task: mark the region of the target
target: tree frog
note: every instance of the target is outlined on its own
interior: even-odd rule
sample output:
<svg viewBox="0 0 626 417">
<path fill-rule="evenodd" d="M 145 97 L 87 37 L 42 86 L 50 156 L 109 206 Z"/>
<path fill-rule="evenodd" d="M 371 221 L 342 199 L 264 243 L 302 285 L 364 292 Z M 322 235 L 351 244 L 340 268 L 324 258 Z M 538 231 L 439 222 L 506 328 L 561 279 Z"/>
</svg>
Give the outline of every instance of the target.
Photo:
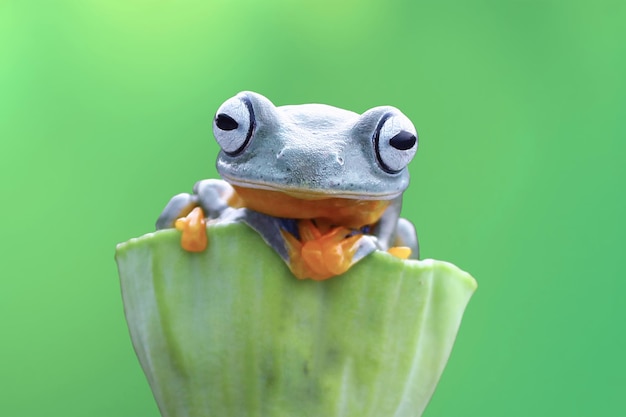
<svg viewBox="0 0 626 417">
<path fill-rule="evenodd" d="M 311 104 L 276 106 L 264 96 L 246 90 L 229 99 L 219 107 L 213 121 L 213 133 L 221 149 L 217 159 L 217 169 L 223 180 L 210 179 L 197 182 L 191 194 L 184 193 L 173 196 L 156 222 L 157 229 L 176 227 L 181 231 L 181 245 L 185 250 L 199 252 L 207 247 L 206 222 L 243 221 L 253 228 L 282 258 L 297 278 L 323 280 L 343 273 L 373 250 L 384 250 L 400 258 L 418 258 L 418 244 L 415 229 L 409 221 L 400 217 L 403 193 L 409 182 L 408 164 L 415 155 L 418 145 L 418 135 L 411 121 L 396 108 L 389 106 L 375 107 L 361 114 L 322 104 Z"/>
</svg>

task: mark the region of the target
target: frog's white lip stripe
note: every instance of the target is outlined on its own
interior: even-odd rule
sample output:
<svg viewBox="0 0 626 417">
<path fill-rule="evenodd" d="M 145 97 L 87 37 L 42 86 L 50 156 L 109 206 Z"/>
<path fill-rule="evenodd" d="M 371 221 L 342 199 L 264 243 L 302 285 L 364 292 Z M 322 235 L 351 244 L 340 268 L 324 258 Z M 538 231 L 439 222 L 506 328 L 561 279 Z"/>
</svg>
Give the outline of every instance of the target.
<svg viewBox="0 0 626 417">
<path fill-rule="evenodd" d="M 340 190 L 325 190 L 321 191 L 313 189 L 308 189 L 280 186 L 264 183 L 248 181 L 233 178 L 227 175 L 221 174 L 223 179 L 232 185 L 248 188 L 281 192 L 296 198 L 305 199 L 310 199 L 341 198 L 359 200 L 392 200 L 400 195 L 402 191 L 393 193 L 352 193 Z"/>
</svg>

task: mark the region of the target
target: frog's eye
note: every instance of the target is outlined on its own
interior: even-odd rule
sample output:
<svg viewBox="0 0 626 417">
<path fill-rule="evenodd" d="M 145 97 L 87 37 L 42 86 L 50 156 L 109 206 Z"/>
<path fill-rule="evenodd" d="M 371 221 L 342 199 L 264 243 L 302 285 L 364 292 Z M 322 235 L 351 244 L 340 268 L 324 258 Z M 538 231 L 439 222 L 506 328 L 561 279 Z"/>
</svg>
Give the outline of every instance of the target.
<svg viewBox="0 0 626 417">
<path fill-rule="evenodd" d="M 255 122 L 253 107 L 248 97 L 240 95 L 228 100 L 219 107 L 213 122 L 213 132 L 216 139 L 222 150 L 230 156 L 235 156 L 241 153 L 246 147 L 254 132 Z"/>
<path fill-rule="evenodd" d="M 378 162 L 381 168 L 385 171 L 393 174 L 397 173 L 407 166 L 414 156 L 418 145 L 418 138 L 417 133 L 411 122 L 405 116 L 389 113 L 382 117 L 378 124 L 373 138 L 376 156 Z"/>
</svg>

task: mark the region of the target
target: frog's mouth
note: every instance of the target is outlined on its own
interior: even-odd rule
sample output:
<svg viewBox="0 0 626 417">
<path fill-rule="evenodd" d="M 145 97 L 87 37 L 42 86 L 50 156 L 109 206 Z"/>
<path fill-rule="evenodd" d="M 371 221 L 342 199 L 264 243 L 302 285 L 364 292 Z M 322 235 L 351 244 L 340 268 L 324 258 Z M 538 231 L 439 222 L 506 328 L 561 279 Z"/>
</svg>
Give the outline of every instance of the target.
<svg viewBox="0 0 626 417">
<path fill-rule="evenodd" d="M 381 217 L 391 200 L 385 199 L 365 199 L 354 196 L 353 198 L 305 191 L 298 191 L 275 189 L 268 187 L 264 188 L 232 184 L 235 191 L 229 200 L 229 205 L 236 208 L 245 207 L 275 217 L 302 219 L 325 219 L 335 225 L 340 225 L 352 228 L 358 228 L 376 223 Z"/>
<path fill-rule="evenodd" d="M 291 187 L 283 185 L 277 185 L 269 183 L 249 181 L 233 178 L 221 173 L 222 178 L 234 187 L 244 188 L 283 193 L 296 199 L 307 200 L 322 200 L 331 198 L 353 200 L 387 200 L 391 201 L 400 195 L 401 191 L 396 191 L 388 193 L 379 193 L 351 191 L 332 189 L 325 189 L 322 191 L 314 189 L 309 189 L 301 187 Z"/>
</svg>

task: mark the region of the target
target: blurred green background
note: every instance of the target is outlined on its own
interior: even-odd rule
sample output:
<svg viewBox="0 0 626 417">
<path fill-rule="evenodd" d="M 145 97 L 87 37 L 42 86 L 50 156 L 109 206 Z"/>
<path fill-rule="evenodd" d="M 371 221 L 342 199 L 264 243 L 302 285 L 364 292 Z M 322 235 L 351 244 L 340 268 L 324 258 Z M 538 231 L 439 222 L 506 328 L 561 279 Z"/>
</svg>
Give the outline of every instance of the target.
<svg viewBox="0 0 626 417">
<path fill-rule="evenodd" d="M 150 231 L 162 207 L 172 194 L 189 190 L 196 180 L 216 176 L 214 165 L 217 149 L 210 132 L 211 119 L 219 104 L 241 90 L 259 91 L 278 105 L 319 101 L 360 112 L 377 105 L 396 105 L 413 120 L 420 134 L 420 149 L 411 167 L 412 179 L 403 213 L 419 228 L 423 256 L 451 261 L 474 275 L 480 286 L 469 306 L 447 368 L 425 416 L 611 416 L 624 414 L 625 366 L 624 298 L 626 141 L 626 3 L 620 1 L 576 2 L 544 1 L 391 1 L 115 0 L 54 1 L 0 0 L 0 179 L 2 229 L 0 283 L 0 416 L 159 416 L 132 348 L 124 320 L 114 256 L 115 244 Z"/>
</svg>

